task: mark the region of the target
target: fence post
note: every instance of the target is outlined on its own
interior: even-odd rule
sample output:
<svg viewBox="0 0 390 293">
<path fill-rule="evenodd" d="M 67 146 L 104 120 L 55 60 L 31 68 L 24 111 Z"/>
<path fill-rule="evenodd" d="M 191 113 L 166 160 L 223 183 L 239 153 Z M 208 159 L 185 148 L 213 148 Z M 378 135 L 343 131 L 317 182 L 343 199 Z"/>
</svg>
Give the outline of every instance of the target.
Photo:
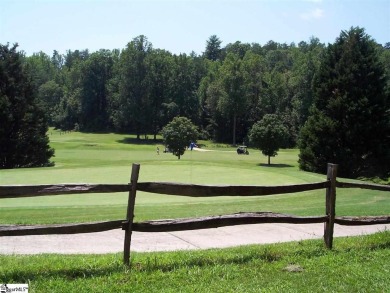
<svg viewBox="0 0 390 293">
<path fill-rule="evenodd" d="M 334 225 L 335 215 L 336 193 L 336 181 L 337 171 L 338 165 L 334 164 L 328 163 L 327 168 L 327 180 L 330 181 L 330 186 L 326 190 L 326 215 L 328 218 L 324 226 L 324 238 L 325 244 L 328 249 L 332 249 L 333 241 Z"/>
<path fill-rule="evenodd" d="M 131 187 L 129 193 L 127 210 L 126 221 L 123 226 L 124 231 L 125 229 L 124 250 L 124 258 L 123 260 L 125 265 L 130 265 L 130 250 L 132 231 L 132 227 L 134 215 L 134 210 L 135 202 L 137 187 L 137 183 L 139 175 L 140 165 L 138 164 L 132 164 L 132 171 L 130 179 Z"/>
</svg>

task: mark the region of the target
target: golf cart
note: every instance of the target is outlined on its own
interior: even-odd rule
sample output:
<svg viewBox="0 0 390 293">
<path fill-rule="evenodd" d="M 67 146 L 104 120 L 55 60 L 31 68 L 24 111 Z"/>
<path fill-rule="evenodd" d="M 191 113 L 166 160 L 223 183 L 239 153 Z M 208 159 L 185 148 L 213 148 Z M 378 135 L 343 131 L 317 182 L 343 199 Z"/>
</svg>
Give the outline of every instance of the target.
<svg viewBox="0 0 390 293">
<path fill-rule="evenodd" d="M 247 146 L 239 146 L 237 149 L 237 154 L 240 154 L 238 155 L 242 154 L 249 155 L 249 153 L 247 149 Z"/>
</svg>

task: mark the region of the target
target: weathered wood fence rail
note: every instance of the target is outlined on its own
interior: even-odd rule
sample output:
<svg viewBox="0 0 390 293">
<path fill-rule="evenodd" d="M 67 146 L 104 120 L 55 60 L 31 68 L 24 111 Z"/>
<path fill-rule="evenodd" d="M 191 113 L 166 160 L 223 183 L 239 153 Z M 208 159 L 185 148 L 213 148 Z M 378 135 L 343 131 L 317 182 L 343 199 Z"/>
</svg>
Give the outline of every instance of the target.
<svg viewBox="0 0 390 293">
<path fill-rule="evenodd" d="M 0 236 L 44 235 L 51 234 L 70 234 L 100 232 L 120 228 L 125 229 L 124 262 L 129 265 L 130 255 L 130 248 L 132 231 L 149 232 L 161 232 L 191 230 L 248 224 L 269 223 L 290 223 L 294 224 L 325 223 L 324 230 L 324 240 L 327 247 L 331 249 L 333 244 L 333 231 L 335 223 L 342 225 L 362 225 L 385 224 L 390 223 L 390 215 L 371 217 L 336 217 L 336 188 L 356 188 L 371 189 L 381 191 L 390 191 L 390 186 L 383 185 L 339 182 L 336 179 L 337 165 L 328 164 L 327 180 L 322 182 L 296 185 L 280 186 L 216 186 L 158 182 L 138 182 L 138 177 L 140 165 L 133 163 L 130 184 L 70 184 L 48 185 L 18 186 L 0 186 L 0 199 L 68 194 L 129 192 L 126 220 L 120 220 L 88 223 L 41 225 L 0 225 Z M 286 194 L 313 190 L 326 189 L 325 215 L 304 217 L 267 212 L 242 212 L 234 214 L 182 219 L 162 220 L 139 222 L 133 222 L 136 192 L 141 191 L 151 193 L 196 197 L 233 196 L 263 196 L 275 194 Z"/>
</svg>

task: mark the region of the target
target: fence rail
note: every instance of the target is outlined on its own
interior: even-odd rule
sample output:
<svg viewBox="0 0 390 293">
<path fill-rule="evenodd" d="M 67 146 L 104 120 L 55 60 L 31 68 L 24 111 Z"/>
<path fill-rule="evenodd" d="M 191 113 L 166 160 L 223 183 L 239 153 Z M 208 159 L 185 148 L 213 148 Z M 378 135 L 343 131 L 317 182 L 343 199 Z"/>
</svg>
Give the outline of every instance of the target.
<svg viewBox="0 0 390 293">
<path fill-rule="evenodd" d="M 229 215 L 211 216 L 198 218 L 176 219 L 150 221 L 135 223 L 133 223 L 133 230 L 143 232 L 167 232 L 188 230 L 192 230 L 214 228 L 229 226 L 249 224 L 272 223 L 286 223 L 297 224 L 320 223 L 325 222 L 327 218 L 326 216 L 299 217 L 299 216 L 281 214 L 269 212 L 259 212 L 245 213 L 238 213 Z M 127 223 L 123 223 L 125 228 Z"/>
<path fill-rule="evenodd" d="M 390 223 L 390 215 L 372 217 L 368 216 L 360 217 L 336 217 L 336 188 L 356 188 L 371 189 L 381 191 L 390 191 L 390 187 L 376 184 L 340 182 L 336 180 L 337 165 L 328 164 L 328 173 L 326 181 L 306 184 L 279 186 L 217 186 L 159 182 L 138 182 L 140 164 L 133 164 L 132 171 L 129 184 L 69 184 L 16 186 L 0 186 L 0 199 L 56 195 L 65 194 L 129 192 L 126 219 L 100 222 L 68 224 L 36 225 L 0 225 L 0 236 L 13 236 L 59 234 L 73 234 L 99 232 L 121 228 L 125 231 L 124 252 L 124 263 L 128 265 L 130 260 L 130 250 L 132 231 L 149 232 L 165 232 L 203 229 L 237 225 L 267 223 L 285 223 L 298 224 L 325 223 L 324 236 L 325 245 L 331 250 L 333 243 L 333 234 L 334 224 L 354 226 L 355 225 L 365 225 L 386 224 Z M 228 196 L 260 196 L 293 193 L 313 190 L 326 189 L 325 215 L 305 217 L 268 212 L 243 212 L 227 215 L 210 216 L 198 218 L 190 218 L 133 222 L 136 193 L 138 191 L 153 193 L 195 197 Z"/>
<path fill-rule="evenodd" d="M 5 198 L 35 197 L 36 196 L 46 196 L 66 194 L 96 193 L 105 193 L 126 192 L 131 189 L 131 185 L 127 184 L 58 184 L 54 185 L 30 185 L 8 186 L 0 186 L 0 199 Z"/>
<path fill-rule="evenodd" d="M 322 182 L 296 185 L 276 186 L 215 186 L 205 185 L 183 184 L 177 183 L 153 182 L 137 183 L 137 190 L 146 192 L 164 194 L 184 196 L 195 197 L 205 197 L 228 196 L 262 196 L 276 194 L 280 194 L 293 193 L 313 190 L 326 188 L 330 186 L 330 181 L 326 181 Z"/>
<path fill-rule="evenodd" d="M 382 191 L 390 191 L 390 185 L 384 185 L 365 183 L 358 183 L 346 182 L 342 182 L 336 181 L 336 187 L 341 188 L 353 188 L 368 189 Z"/>
<path fill-rule="evenodd" d="M 345 216 L 341 217 L 336 217 L 335 219 L 335 223 L 340 225 L 353 226 L 371 225 L 382 224 L 386 224 L 390 223 L 390 216 L 370 216 L 354 217 L 350 217 Z"/>
<path fill-rule="evenodd" d="M 101 232 L 121 228 L 124 220 L 118 220 L 114 221 L 96 222 L 89 223 L 67 224 L 36 225 L 4 225 L 0 226 L 0 236 L 14 236 L 37 235 L 62 234 L 73 234 L 86 233 Z"/>
</svg>

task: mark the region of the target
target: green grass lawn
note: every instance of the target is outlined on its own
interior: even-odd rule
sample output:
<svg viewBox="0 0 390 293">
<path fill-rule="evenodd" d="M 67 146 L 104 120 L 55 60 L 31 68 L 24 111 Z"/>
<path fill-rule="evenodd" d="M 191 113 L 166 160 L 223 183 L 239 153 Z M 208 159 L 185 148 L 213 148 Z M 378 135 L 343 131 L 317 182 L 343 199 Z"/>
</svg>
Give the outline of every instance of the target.
<svg viewBox="0 0 390 293">
<path fill-rule="evenodd" d="M 390 232 L 386 231 L 372 235 L 335 239 L 335 248 L 331 251 L 324 248 L 322 240 L 308 240 L 281 244 L 244 246 L 234 248 L 191 251 L 140 253 L 133 253 L 131 268 L 125 267 L 122 263 L 122 254 L 92 255 L 56 255 L 10 256 L 0 255 L 0 281 L 8 283 L 29 284 L 29 292 L 238 292 L 386 292 L 390 291 L 389 275 L 390 271 Z"/>
<path fill-rule="evenodd" d="M 389 274 L 390 270 L 390 231 L 385 231 L 374 235 L 334 239 L 333 251 L 326 250 L 322 240 L 312 240 L 270 245 L 255 245 L 213 250 L 142 253 L 132 253 L 130 269 L 122 264 L 122 254 L 92 255 L 0 255 L 0 283 L 28 283 L 30 292 L 325 292 L 390 292 Z M 51 144 L 56 150 L 55 167 L 26 169 L 0 170 L 0 185 L 68 183 L 128 183 L 132 163 L 141 163 L 140 181 L 164 181 L 200 184 L 243 185 L 281 185 L 323 181 L 326 176 L 299 171 L 297 164 L 298 150 L 281 150 L 270 166 L 265 165 L 267 158 L 261 155 L 259 151 L 251 150 L 249 156 L 239 156 L 231 146 L 201 142 L 209 152 L 187 151 L 180 161 L 171 154 L 156 153 L 156 146 L 163 150 L 161 141 L 155 142 L 147 140 L 136 142 L 133 136 L 113 134 L 61 133 L 51 130 Z M 303 215 L 324 215 L 324 204 L 325 190 L 261 197 L 240 197 L 192 198 L 151 194 L 139 192 L 137 196 L 135 221 L 153 219 L 213 215 L 244 211 L 270 211 Z M 14 224 L 61 223 L 124 219 L 126 213 L 127 193 L 99 194 L 65 195 L 0 200 L 0 224 Z M 390 213 L 390 198 L 388 193 L 355 189 L 337 189 L 337 215 L 381 215 Z"/>
<path fill-rule="evenodd" d="M 131 163 L 141 163 L 139 182 L 158 181 L 181 182 L 199 184 L 236 185 L 279 185 L 296 184 L 321 181 L 325 179 L 324 175 L 300 171 L 297 166 L 298 150 L 292 149 L 280 151 L 278 156 L 271 159 L 272 166 L 266 166 L 267 158 L 257 150 L 249 149 L 250 155 L 237 155 L 233 147 L 201 141 L 202 148 L 210 151 L 187 151 L 179 160 L 171 154 L 162 152 L 163 148 L 161 141 L 145 140 L 137 141 L 134 136 L 117 134 L 92 134 L 75 132 L 63 134 L 57 131 L 50 130 L 51 145 L 56 149 L 55 167 L 5 170 L 0 170 L 0 185 L 70 183 L 129 183 Z M 193 198 L 151 194 L 138 192 L 135 211 L 136 221 L 165 218 L 189 217 L 247 211 L 269 211 L 303 215 L 320 215 L 324 213 L 325 190 L 286 195 L 276 195 L 264 197 L 235 197 Z M 64 195 L 0 200 L 0 224 L 16 224 L 61 223 L 124 219 L 126 211 L 127 193 L 116 194 L 98 194 Z M 390 197 L 384 192 L 354 189 L 338 189 L 337 200 L 337 215 L 381 215 L 390 213 Z M 158 145 L 160 149 L 160 156 L 155 152 Z"/>
</svg>

